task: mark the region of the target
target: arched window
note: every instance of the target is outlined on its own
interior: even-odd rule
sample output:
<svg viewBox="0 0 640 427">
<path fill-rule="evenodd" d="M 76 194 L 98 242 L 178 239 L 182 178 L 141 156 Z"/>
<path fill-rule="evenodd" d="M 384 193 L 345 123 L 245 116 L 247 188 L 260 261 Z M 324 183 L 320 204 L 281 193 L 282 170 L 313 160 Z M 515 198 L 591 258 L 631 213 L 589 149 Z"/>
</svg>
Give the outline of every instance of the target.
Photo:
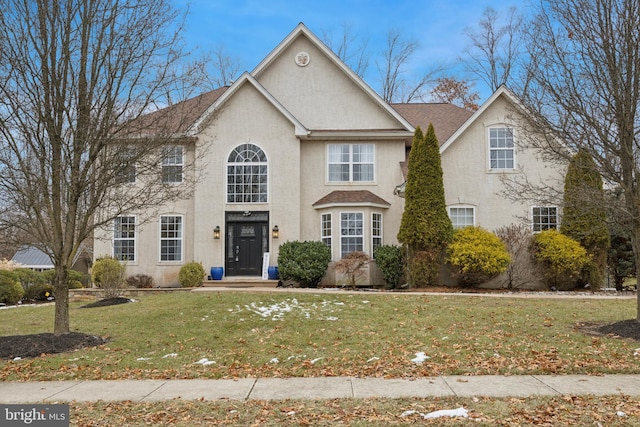
<svg viewBox="0 0 640 427">
<path fill-rule="evenodd" d="M 266 156 L 262 149 L 253 144 L 247 143 L 238 146 L 232 151 L 228 159 L 227 170 L 227 203 L 267 203 L 267 197 L 268 165 Z"/>
</svg>

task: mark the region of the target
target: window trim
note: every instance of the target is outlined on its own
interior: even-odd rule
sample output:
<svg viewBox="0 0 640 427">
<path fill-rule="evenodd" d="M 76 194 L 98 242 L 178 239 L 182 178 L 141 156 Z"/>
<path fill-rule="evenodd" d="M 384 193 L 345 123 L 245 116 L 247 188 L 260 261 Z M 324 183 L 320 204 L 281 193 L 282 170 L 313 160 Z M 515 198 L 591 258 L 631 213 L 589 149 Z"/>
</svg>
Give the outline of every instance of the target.
<svg viewBox="0 0 640 427">
<path fill-rule="evenodd" d="M 343 239 L 349 237 L 353 238 L 353 237 L 362 239 L 360 244 L 361 248 L 360 250 L 364 252 L 365 244 L 365 215 L 364 211 L 340 211 L 340 224 L 339 228 L 340 238 L 340 259 L 351 252 L 343 253 Z M 343 220 L 342 216 L 346 214 L 359 214 L 360 216 L 362 234 L 358 235 L 343 235 Z"/>
<path fill-rule="evenodd" d="M 559 210 L 558 206 L 552 205 L 547 206 L 531 206 L 531 228 L 533 233 L 538 233 L 549 229 L 553 229 L 557 230 L 559 227 Z M 536 219 L 535 210 L 537 209 L 555 209 L 555 223 L 553 227 L 550 226 L 544 229 L 541 227 L 542 223 L 540 222 L 538 226 L 539 229 L 536 230 L 536 226 L 535 217 Z M 538 217 L 542 218 L 542 215 L 538 215 Z M 545 218 L 549 218 L 548 214 Z"/>
<path fill-rule="evenodd" d="M 184 215 L 178 214 L 163 214 L 165 215 L 160 215 L 158 225 L 159 228 L 158 241 L 159 248 L 158 249 L 159 262 L 164 264 L 165 263 L 182 263 L 184 259 Z M 163 230 L 163 218 L 180 218 L 180 236 L 177 238 L 167 238 L 162 236 Z M 180 241 L 180 254 L 179 252 L 180 260 L 163 260 L 162 245 L 164 241 Z"/>
<path fill-rule="evenodd" d="M 374 258 L 376 248 L 383 245 L 383 234 L 384 226 L 383 217 L 383 213 L 379 212 L 371 212 L 371 222 L 370 227 L 371 239 L 371 253 L 370 251 L 371 258 Z M 375 216 L 379 216 L 379 227 L 376 227 L 376 221 Z M 374 233 L 377 229 L 378 234 Z M 376 246 L 376 241 L 379 243 Z"/>
<path fill-rule="evenodd" d="M 162 148 L 163 152 L 161 163 L 162 172 L 162 184 L 182 184 L 184 180 L 185 149 L 183 145 L 171 145 Z M 165 167 L 180 167 L 180 175 L 179 180 L 165 180 Z M 167 153 L 167 149 L 172 151 L 180 148 L 181 154 L 179 163 L 173 161 L 178 157 L 172 154 L 174 153 Z M 175 176 L 172 173 L 171 177 Z"/>
<path fill-rule="evenodd" d="M 459 229 L 464 228 L 468 226 L 476 226 L 477 222 L 476 207 L 472 205 L 453 205 L 448 207 L 448 215 L 452 223 L 453 228 L 455 229 Z M 452 210 L 453 209 L 472 209 L 472 223 L 471 225 L 467 225 L 460 227 L 456 227 L 456 226 L 453 221 Z"/>
<path fill-rule="evenodd" d="M 269 182 L 270 184 L 269 171 L 269 158 L 266 151 L 258 144 L 251 142 L 235 145 L 226 157 L 225 168 L 225 203 L 230 204 L 264 204 L 269 203 L 270 193 Z M 263 166 L 267 169 L 264 173 L 266 181 L 264 184 L 265 188 L 265 201 L 259 200 L 262 193 L 233 193 L 234 200 L 230 202 L 230 194 L 229 190 L 230 186 L 229 177 L 229 168 L 232 166 Z M 249 145 L 256 147 L 264 157 L 266 161 L 252 162 L 230 162 L 230 157 L 240 146 Z M 257 197 L 259 201 L 245 201 L 243 197 L 248 196 L 253 197 Z M 237 196 L 242 196 L 243 200 L 241 201 L 234 201 Z M 261 174 L 256 175 L 261 177 Z"/>
<path fill-rule="evenodd" d="M 326 182 L 330 184 L 359 183 L 372 183 L 376 182 L 376 144 L 367 142 L 365 143 L 328 143 L 326 146 Z M 337 146 L 348 146 L 348 162 L 330 162 L 330 149 Z M 371 162 L 354 162 L 354 146 L 370 146 L 372 158 Z M 372 169 L 372 180 L 354 180 L 354 165 L 371 165 Z M 331 165 L 344 165 L 348 165 L 348 180 L 338 179 L 340 180 L 331 179 L 331 173 L 330 169 Z"/>
<path fill-rule="evenodd" d="M 331 211 L 326 213 L 322 213 L 320 219 L 320 240 L 324 243 L 329 247 L 332 252 L 333 248 L 333 232 L 332 215 Z M 328 230 L 328 234 L 324 233 Z"/>
<path fill-rule="evenodd" d="M 122 263 L 134 263 L 134 264 L 138 262 L 137 252 L 138 246 L 138 232 L 137 217 L 134 215 L 121 215 L 113 219 L 112 256 Z M 123 218 L 133 218 L 133 238 L 121 238 L 123 237 L 116 238 L 116 221 Z M 118 257 L 118 254 L 116 254 L 116 241 L 133 241 L 133 259 L 122 259 Z"/>
<path fill-rule="evenodd" d="M 487 162 L 488 170 L 494 172 L 507 172 L 516 170 L 517 161 L 516 150 L 516 142 L 517 136 L 515 127 L 504 123 L 494 124 L 487 127 L 487 147 L 488 151 L 487 156 Z M 498 147 L 492 148 L 491 145 L 491 130 L 507 129 L 511 131 L 512 145 L 511 149 L 507 148 Z M 512 154 L 513 167 L 492 167 L 492 159 L 491 155 L 493 151 L 506 151 L 510 150 Z"/>
</svg>

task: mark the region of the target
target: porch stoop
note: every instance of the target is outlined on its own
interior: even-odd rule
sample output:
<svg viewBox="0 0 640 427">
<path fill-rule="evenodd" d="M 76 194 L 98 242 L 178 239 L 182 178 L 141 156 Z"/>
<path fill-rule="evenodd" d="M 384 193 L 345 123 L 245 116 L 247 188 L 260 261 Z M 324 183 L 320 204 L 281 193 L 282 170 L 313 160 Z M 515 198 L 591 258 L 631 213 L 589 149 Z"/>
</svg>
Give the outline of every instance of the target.
<svg viewBox="0 0 640 427">
<path fill-rule="evenodd" d="M 203 281 L 203 287 L 214 287 L 235 288 L 268 287 L 276 288 L 278 284 L 278 280 L 266 280 L 261 277 L 255 276 L 229 276 L 224 278 L 221 280 L 207 280 Z"/>
</svg>

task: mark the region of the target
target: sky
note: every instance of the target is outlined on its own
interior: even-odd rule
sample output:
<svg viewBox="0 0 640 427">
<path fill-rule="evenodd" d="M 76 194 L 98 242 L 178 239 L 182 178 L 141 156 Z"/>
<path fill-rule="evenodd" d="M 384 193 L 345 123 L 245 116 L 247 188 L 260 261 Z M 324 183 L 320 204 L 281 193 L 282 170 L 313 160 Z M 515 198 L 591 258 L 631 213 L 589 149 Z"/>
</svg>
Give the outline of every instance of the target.
<svg viewBox="0 0 640 427">
<path fill-rule="evenodd" d="M 325 34 L 331 34 L 337 39 L 347 25 L 350 32 L 360 40 L 367 40 L 367 47 L 371 58 L 379 57 L 386 47 L 389 30 L 398 31 L 403 40 L 412 40 L 420 44 L 407 71 L 408 77 L 420 75 L 434 65 L 447 65 L 454 76 L 461 77 L 461 67 L 455 65 L 469 43 L 464 29 L 476 26 L 484 10 L 490 6 L 499 11 L 506 10 L 509 4 L 500 0 L 256 0 L 174 0 L 175 6 L 181 9 L 188 7 L 185 38 L 189 46 L 203 52 L 211 52 L 220 48 L 229 56 L 240 61 L 240 72 L 250 71 L 282 41 L 301 21 L 322 40 Z M 365 77 L 365 81 L 375 88 L 379 73 L 373 60 Z M 479 82 L 474 88 L 484 101 L 490 94 Z"/>
</svg>

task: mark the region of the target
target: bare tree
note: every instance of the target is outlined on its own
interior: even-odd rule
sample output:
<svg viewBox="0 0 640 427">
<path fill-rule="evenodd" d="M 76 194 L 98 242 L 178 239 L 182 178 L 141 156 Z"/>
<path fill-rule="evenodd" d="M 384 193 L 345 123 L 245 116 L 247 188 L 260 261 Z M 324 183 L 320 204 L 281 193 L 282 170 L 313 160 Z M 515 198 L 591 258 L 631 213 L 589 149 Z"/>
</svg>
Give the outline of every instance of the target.
<svg viewBox="0 0 640 427">
<path fill-rule="evenodd" d="M 383 99 L 388 103 L 395 102 L 402 102 L 407 103 L 417 99 L 422 99 L 429 84 L 433 83 L 437 74 L 443 70 L 442 66 L 435 66 L 422 75 L 416 78 L 407 77 L 406 74 L 411 60 L 419 46 L 416 41 L 408 40 L 403 40 L 399 32 L 395 30 L 390 30 L 387 36 L 387 45 L 382 59 L 376 62 L 380 77 L 380 93 Z"/>
<path fill-rule="evenodd" d="M 465 56 L 462 60 L 469 72 L 478 77 L 488 85 L 492 92 L 498 89 L 502 85 L 514 86 L 513 81 L 516 66 L 521 54 L 523 18 L 519 14 L 516 8 L 512 7 L 507 10 L 504 17 L 496 10 L 490 7 L 484 11 L 476 29 L 470 28 L 466 29 L 466 33 L 472 45 L 465 51 Z"/>
<path fill-rule="evenodd" d="M 223 46 L 218 46 L 213 53 L 212 58 L 212 71 L 210 75 L 211 84 L 214 89 L 226 86 L 230 86 L 240 73 L 240 60 L 227 54 Z"/>
<path fill-rule="evenodd" d="M 140 212 L 188 194 L 197 175 L 185 173 L 184 185 L 171 186 L 163 185 L 159 165 L 166 156 L 167 144 L 183 144 L 188 151 L 193 149 L 193 141 L 169 137 L 180 128 L 180 112 L 186 113 L 186 104 L 174 109 L 171 117 L 157 113 L 138 119 L 159 105 L 167 105 L 169 96 L 180 97 L 189 93 L 191 79 L 180 37 L 182 26 L 181 14 L 165 0 L 71 0 L 60 2 L 45 0 L 3 0 L 0 9 L 0 187 L 0 228 L 13 227 L 50 256 L 55 266 L 54 293 L 56 299 L 54 334 L 69 333 L 68 271 L 81 243 L 90 238 L 96 228 L 111 224 L 115 217 L 125 212 Z M 135 184 L 117 185 L 129 180 L 135 171 Z M 147 138 L 151 128 L 156 137 Z"/>
<path fill-rule="evenodd" d="M 335 38 L 331 32 L 323 32 L 323 42 L 344 62 L 361 78 L 363 78 L 369 66 L 370 58 L 368 50 L 368 40 L 360 38 L 353 34 L 351 24 L 343 24 L 341 28 L 341 33 Z"/>
<path fill-rule="evenodd" d="M 451 77 L 441 77 L 436 80 L 436 84 L 431 91 L 430 94 L 433 100 L 437 102 L 441 102 L 453 104 L 469 110 L 474 111 L 479 108 L 478 101 L 480 97 L 477 92 L 472 92 L 468 82 Z"/>
<path fill-rule="evenodd" d="M 640 120 L 638 116 L 640 102 L 640 3 L 636 0 L 541 0 L 526 43 L 536 61 L 532 70 L 533 81 L 529 91 L 521 95 L 533 113 L 532 131 L 548 136 L 538 147 L 548 154 L 566 158 L 582 148 L 594 159 L 606 185 L 619 191 L 624 201 L 616 215 L 628 224 L 636 259 L 640 260 L 640 139 Z M 640 292 L 637 317 L 640 321 Z M 564 145 L 556 144 L 563 140 Z"/>
</svg>

